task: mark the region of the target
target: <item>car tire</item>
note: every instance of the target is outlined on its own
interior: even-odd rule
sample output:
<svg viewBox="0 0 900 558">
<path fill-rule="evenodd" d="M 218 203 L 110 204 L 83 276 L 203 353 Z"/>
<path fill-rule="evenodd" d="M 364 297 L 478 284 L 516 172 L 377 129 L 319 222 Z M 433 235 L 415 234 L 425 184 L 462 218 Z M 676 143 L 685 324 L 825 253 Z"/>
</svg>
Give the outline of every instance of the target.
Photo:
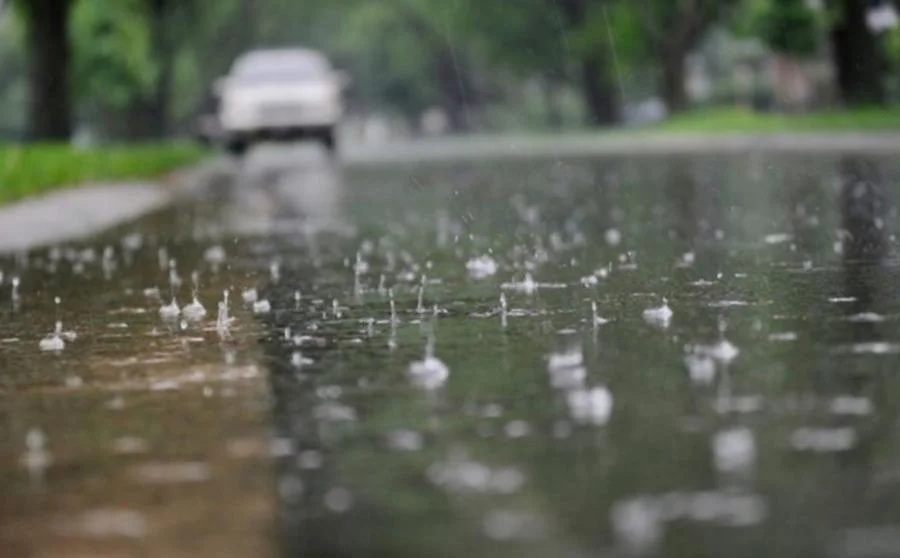
<svg viewBox="0 0 900 558">
<path fill-rule="evenodd" d="M 245 155 L 248 150 L 250 146 L 249 142 L 245 140 L 229 140 L 226 145 L 226 151 L 232 156 L 236 158 L 241 158 Z"/>
<path fill-rule="evenodd" d="M 323 145 L 330 155 L 337 155 L 337 140 L 334 128 L 330 128 L 322 133 L 320 139 Z"/>
</svg>

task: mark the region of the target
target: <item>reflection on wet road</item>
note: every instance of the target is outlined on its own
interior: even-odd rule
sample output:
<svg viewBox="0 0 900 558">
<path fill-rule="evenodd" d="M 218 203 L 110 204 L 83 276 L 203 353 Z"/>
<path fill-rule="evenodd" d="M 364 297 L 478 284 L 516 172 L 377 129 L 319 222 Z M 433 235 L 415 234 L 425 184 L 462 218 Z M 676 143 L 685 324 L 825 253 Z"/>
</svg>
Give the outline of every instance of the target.
<svg viewBox="0 0 900 558">
<path fill-rule="evenodd" d="M 254 152 L 233 178 L 195 204 L 174 208 L 89 242 L 2 260 L 0 350 L 0 543 L 15 556 L 83 555 L 88 556 L 583 556 L 637 554 L 676 556 L 890 556 L 900 543 L 900 455 L 895 455 L 900 338 L 894 195 L 900 166 L 884 158 L 817 154 L 556 159 L 341 167 L 309 152 L 287 148 Z"/>
</svg>

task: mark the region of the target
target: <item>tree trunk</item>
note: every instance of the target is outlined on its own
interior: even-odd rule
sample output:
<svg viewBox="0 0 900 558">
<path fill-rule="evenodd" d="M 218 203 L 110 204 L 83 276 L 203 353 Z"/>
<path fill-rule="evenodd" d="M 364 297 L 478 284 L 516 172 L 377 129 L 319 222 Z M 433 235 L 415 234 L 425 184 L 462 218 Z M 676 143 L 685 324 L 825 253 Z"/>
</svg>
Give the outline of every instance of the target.
<svg viewBox="0 0 900 558">
<path fill-rule="evenodd" d="M 151 138 L 157 139 L 165 137 L 169 130 L 169 110 L 172 81 L 173 54 L 170 37 L 168 11 L 171 5 L 169 0 L 149 0 L 149 12 L 152 48 L 154 58 L 158 68 L 157 78 L 146 102 L 146 134 Z"/>
<path fill-rule="evenodd" d="M 837 86 L 842 101 L 849 105 L 881 104 L 885 99 L 885 92 L 882 78 L 885 67 L 885 61 L 878 40 L 868 27 L 866 21 L 867 3 L 859 0 L 841 0 L 839 20 L 831 32 L 831 37 Z"/>
<path fill-rule="evenodd" d="M 688 100 L 685 85 L 685 57 L 684 53 L 678 52 L 672 52 L 662 57 L 661 61 L 663 78 L 662 83 L 663 88 L 662 95 L 668 111 L 670 115 L 684 111 L 688 106 Z"/>
<path fill-rule="evenodd" d="M 473 89 L 470 76 L 467 67 L 459 59 L 459 54 L 455 52 L 449 47 L 441 48 L 437 56 L 436 71 L 443 101 L 443 107 L 447 115 L 450 128 L 455 132 L 463 132 L 470 129 L 469 106 L 472 101 Z"/>
<path fill-rule="evenodd" d="M 598 53 L 593 53 L 585 57 L 582 61 L 582 83 L 588 114 L 589 124 L 598 126 L 615 124 L 618 120 L 618 101 L 614 87 L 609 79 L 606 66 L 606 61 L 603 56 Z"/>
<path fill-rule="evenodd" d="M 586 107 L 588 112 L 588 123 L 592 125 L 607 125 L 616 123 L 618 119 L 618 100 L 615 89 L 609 78 L 606 59 L 596 45 L 593 51 L 584 54 L 581 60 L 581 71 L 582 85 Z M 569 31 L 580 31 L 585 25 L 588 14 L 588 3 L 584 0 L 553 0 L 563 15 Z"/>
<path fill-rule="evenodd" d="M 554 130 L 558 130 L 562 128 L 563 124 L 563 118 L 558 101 L 558 87 L 556 82 L 551 76 L 546 76 L 542 81 L 542 88 L 544 105 L 545 109 L 546 123 L 549 129 Z"/>
<path fill-rule="evenodd" d="M 68 24 L 71 5 L 70 0 L 27 0 L 23 3 L 27 16 L 28 76 L 29 85 L 28 116 L 29 138 L 38 141 L 68 141 L 72 132 L 72 115 L 70 77 L 70 43 Z"/>
</svg>

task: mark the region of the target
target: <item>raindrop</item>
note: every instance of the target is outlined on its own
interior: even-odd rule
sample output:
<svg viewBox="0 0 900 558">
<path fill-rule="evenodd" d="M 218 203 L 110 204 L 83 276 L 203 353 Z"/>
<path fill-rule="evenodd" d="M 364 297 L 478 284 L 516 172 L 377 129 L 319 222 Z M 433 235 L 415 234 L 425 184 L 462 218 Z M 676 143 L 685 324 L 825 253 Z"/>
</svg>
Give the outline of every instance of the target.
<svg viewBox="0 0 900 558">
<path fill-rule="evenodd" d="M 226 253 L 223 247 L 217 245 L 207 248 L 204 254 L 204 260 L 210 264 L 216 271 L 221 264 L 226 260 Z"/>
<path fill-rule="evenodd" d="M 424 305 L 424 293 L 426 281 L 426 276 L 422 274 L 420 285 L 418 289 L 417 313 L 422 314 L 425 312 Z"/>
<path fill-rule="evenodd" d="M 346 513 L 352 508 L 353 502 L 353 496 L 347 489 L 339 487 L 331 489 L 327 492 L 324 498 L 324 503 L 327 508 L 333 512 L 338 513 Z"/>
<path fill-rule="evenodd" d="M 390 317 L 391 324 L 397 324 L 397 317 L 395 303 L 394 298 L 393 289 L 389 289 L 388 293 L 389 293 Z"/>
<path fill-rule="evenodd" d="M 278 283 L 280 279 L 280 262 L 276 260 L 271 262 L 269 269 L 270 269 L 270 276 L 273 283 Z"/>
<path fill-rule="evenodd" d="M 411 452 L 420 450 L 423 445 L 423 436 L 418 432 L 413 430 L 401 429 L 391 431 L 387 435 L 387 443 L 390 448 L 400 451 L 406 451 Z"/>
<path fill-rule="evenodd" d="M 217 331 L 220 337 L 224 337 L 228 334 L 231 322 L 233 321 L 233 318 L 229 317 L 228 298 L 228 292 L 226 289 L 223 293 L 223 300 L 218 302 Z"/>
<path fill-rule="evenodd" d="M 618 246 L 621 242 L 621 234 L 618 230 L 614 228 L 609 228 L 604 234 L 604 238 L 607 244 L 611 246 Z"/>
<path fill-rule="evenodd" d="M 529 435 L 531 431 L 530 425 L 526 422 L 522 420 L 513 420 L 505 425 L 505 433 L 507 437 L 515 439 L 524 437 Z"/>
<path fill-rule="evenodd" d="M 165 247 L 159 247 L 157 254 L 158 259 L 158 263 L 160 270 L 166 270 L 169 260 L 167 251 Z"/>
<path fill-rule="evenodd" d="M 22 465 L 34 476 L 42 476 L 44 472 L 50 463 L 50 455 L 46 448 L 46 437 L 42 430 L 38 428 L 31 428 L 27 433 L 25 439 L 26 450 L 21 460 Z"/>
</svg>

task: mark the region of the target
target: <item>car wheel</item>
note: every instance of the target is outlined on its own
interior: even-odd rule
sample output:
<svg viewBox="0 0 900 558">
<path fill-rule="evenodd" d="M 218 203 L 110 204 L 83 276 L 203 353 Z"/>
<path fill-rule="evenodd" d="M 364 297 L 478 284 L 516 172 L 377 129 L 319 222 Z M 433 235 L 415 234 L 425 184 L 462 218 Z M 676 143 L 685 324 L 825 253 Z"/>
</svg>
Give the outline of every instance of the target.
<svg viewBox="0 0 900 558">
<path fill-rule="evenodd" d="M 334 129 L 329 129 L 321 134 L 321 140 L 324 146 L 329 153 L 329 154 L 334 155 L 337 153 L 337 143 L 335 131 Z"/>
<path fill-rule="evenodd" d="M 226 149 L 229 154 L 235 157 L 240 158 L 244 156 L 249 148 L 249 142 L 245 140 L 229 140 L 226 145 Z"/>
</svg>

